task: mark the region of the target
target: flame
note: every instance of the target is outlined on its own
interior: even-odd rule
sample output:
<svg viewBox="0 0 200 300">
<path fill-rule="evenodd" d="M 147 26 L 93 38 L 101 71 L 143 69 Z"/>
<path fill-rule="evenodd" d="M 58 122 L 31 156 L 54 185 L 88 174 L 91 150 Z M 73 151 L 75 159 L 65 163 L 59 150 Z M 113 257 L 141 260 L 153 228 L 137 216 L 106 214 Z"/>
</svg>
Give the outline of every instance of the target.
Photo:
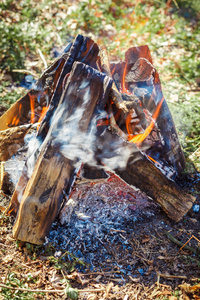
<svg viewBox="0 0 200 300">
<path fill-rule="evenodd" d="M 18 125 L 20 121 L 20 118 L 22 105 L 20 102 L 19 107 L 18 114 L 14 117 L 11 124 L 9 125 L 12 126 L 17 126 Z"/>
<path fill-rule="evenodd" d="M 158 163 L 158 162 L 150 156 L 148 154 L 147 156 L 148 158 L 155 163 L 159 164 Z"/>
<path fill-rule="evenodd" d="M 46 114 L 48 109 L 48 107 L 43 107 L 41 113 L 40 117 L 38 121 L 40 123 Z M 41 124 L 38 124 L 37 129 L 38 130 L 40 125 Z"/>
<path fill-rule="evenodd" d="M 102 119 L 100 120 L 98 120 L 97 123 L 97 127 L 101 126 L 105 126 L 110 124 L 110 121 L 107 119 L 103 119 L 105 120 Z"/>
<path fill-rule="evenodd" d="M 33 95 L 29 94 L 30 100 L 31 115 L 31 124 L 34 124 L 35 116 L 35 97 Z"/>
<path fill-rule="evenodd" d="M 162 164 L 157 161 L 153 158 L 151 156 L 147 155 L 148 159 L 150 160 L 155 164 L 160 167 L 162 167 Z"/>
<path fill-rule="evenodd" d="M 157 118 L 160 111 L 161 106 L 164 100 L 164 96 L 159 103 L 152 117 L 152 119 L 149 126 L 145 129 L 144 133 L 136 135 L 132 137 L 132 134 L 129 133 L 132 131 L 130 125 L 131 117 L 130 113 L 129 116 L 127 118 L 127 131 L 129 135 L 128 140 L 133 143 L 139 143 L 143 141 L 151 132 L 155 124 Z"/>
<path fill-rule="evenodd" d="M 131 94 L 127 88 L 126 90 L 125 83 L 125 78 L 127 71 L 127 63 L 125 63 L 125 65 L 122 77 L 121 86 L 121 91 L 119 92 L 124 93 L 131 95 Z"/>
</svg>

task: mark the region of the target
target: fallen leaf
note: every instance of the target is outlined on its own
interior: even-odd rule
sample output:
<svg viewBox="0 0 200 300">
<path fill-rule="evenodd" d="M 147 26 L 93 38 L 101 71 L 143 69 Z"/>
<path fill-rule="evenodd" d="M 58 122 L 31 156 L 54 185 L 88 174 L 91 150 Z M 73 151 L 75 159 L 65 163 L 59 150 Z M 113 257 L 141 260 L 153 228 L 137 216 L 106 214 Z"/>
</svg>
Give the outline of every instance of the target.
<svg viewBox="0 0 200 300">
<path fill-rule="evenodd" d="M 158 256 L 157 258 L 161 260 L 167 259 L 163 256 Z"/>
<path fill-rule="evenodd" d="M 146 243 L 150 241 L 150 240 L 149 236 L 145 235 L 142 240 L 142 243 Z"/>
<path fill-rule="evenodd" d="M 4 263 L 9 263 L 13 261 L 13 255 L 7 254 L 9 255 L 7 255 L 2 259 Z"/>
<path fill-rule="evenodd" d="M 0 212 L 3 212 L 7 209 L 5 207 L 1 206 L 0 207 Z"/>
</svg>

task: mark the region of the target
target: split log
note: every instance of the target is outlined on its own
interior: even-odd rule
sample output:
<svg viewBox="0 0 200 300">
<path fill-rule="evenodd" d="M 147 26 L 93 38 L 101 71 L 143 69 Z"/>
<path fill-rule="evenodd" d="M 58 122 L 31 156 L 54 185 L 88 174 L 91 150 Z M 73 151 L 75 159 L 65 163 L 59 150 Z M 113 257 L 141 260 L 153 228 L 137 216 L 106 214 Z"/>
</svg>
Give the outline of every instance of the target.
<svg viewBox="0 0 200 300">
<path fill-rule="evenodd" d="M 0 161 L 5 161 L 12 157 L 13 155 L 17 153 L 17 152 L 24 144 L 24 138 L 26 134 L 30 131 L 33 126 L 34 125 L 30 124 L 28 125 L 24 125 L 11 128 L 1 131 L 0 132 Z"/>
<path fill-rule="evenodd" d="M 53 122 L 47 137 L 44 142 L 31 177 L 24 191 L 23 197 L 21 201 L 17 217 L 13 229 L 13 236 L 17 239 L 35 244 L 43 244 L 45 236 L 47 236 L 56 217 L 63 203 L 63 190 L 69 191 L 76 175 L 76 167 L 79 160 L 78 154 L 74 153 L 74 159 L 68 159 L 61 154 L 61 148 L 60 141 L 57 137 L 58 130 L 63 131 L 61 126 L 71 118 L 73 118 L 73 124 L 77 124 L 77 131 L 73 133 L 73 127 L 71 134 L 77 136 L 87 134 L 90 128 L 93 115 L 105 106 L 112 83 L 112 80 L 105 75 L 81 63 L 74 63 L 72 70 L 69 77 L 64 91 L 52 122 Z M 77 110 L 81 110 L 81 114 L 77 114 Z M 59 121 L 55 121 L 57 117 Z"/>
<path fill-rule="evenodd" d="M 85 37 L 81 35 L 77 35 L 77 36 L 72 44 L 70 44 L 67 55 L 65 53 L 66 60 L 62 70 L 58 79 L 56 87 L 52 96 L 48 110 L 39 128 L 37 136 L 40 141 L 44 140 L 48 132 L 50 125 L 51 119 L 57 107 L 61 97 L 63 91 L 63 87 L 68 76 L 71 71 L 73 64 L 76 61 L 81 62 L 94 68 L 97 69 L 96 60 L 97 62 L 97 57 L 99 52 L 99 48 L 96 43 L 95 43 L 89 38 Z"/>
<path fill-rule="evenodd" d="M 160 79 L 158 73 L 152 64 L 152 58 L 148 46 L 141 46 L 139 47 L 131 47 L 125 54 L 125 62 L 111 63 L 111 70 L 113 78 L 119 90 L 125 90 L 124 94 L 122 94 L 122 98 L 130 103 L 133 109 L 134 109 L 138 119 L 140 119 L 139 126 L 145 130 L 146 124 L 146 112 L 153 116 L 156 110 L 158 110 L 154 130 L 150 131 L 154 134 L 156 131 L 157 138 L 153 137 L 150 132 L 148 139 L 146 139 L 137 146 L 148 155 L 152 156 L 155 159 L 162 159 L 173 166 L 177 176 L 179 174 L 183 171 L 185 164 L 185 159 L 179 141 L 178 137 L 172 117 L 172 116 L 162 92 Z M 148 146 L 149 140 L 153 140 L 153 146 Z M 118 122 L 122 120 L 125 124 L 124 119 L 127 117 L 123 115 Z M 133 99 L 131 104 L 131 98 Z M 137 134 L 134 131 L 133 134 Z"/>
<path fill-rule="evenodd" d="M 145 157 L 142 159 L 132 163 L 132 158 L 129 159 L 127 166 L 125 170 L 115 170 L 116 172 L 125 182 L 138 188 L 149 196 L 161 206 L 164 211 L 165 211 L 169 218 L 176 222 L 180 221 L 183 217 L 191 208 L 196 198 L 189 194 L 185 191 L 175 182 L 169 179 L 150 161 Z"/>
<path fill-rule="evenodd" d="M 84 64 L 88 65 L 97 69 L 96 63 L 99 50 L 97 44 L 93 42 L 90 38 L 85 37 L 81 35 L 77 35 L 73 43 L 71 43 L 66 47 L 65 52 L 51 67 L 46 70 L 37 83 L 37 89 L 43 93 L 43 89 L 50 89 L 51 93 L 51 98 L 49 107 L 47 113 L 42 121 L 37 134 L 37 143 L 41 145 L 46 137 L 48 133 L 50 126 L 51 119 L 57 108 L 62 95 L 64 86 L 70 72 L 75 61 L 84 62 Z M 11 213 L 15 216 L 17 212 L 19 207 L 19 202 L 26 186 L 28 182 L 29 178 L 27 170 L 27 166 L 26 163 L 24 169 L 15 190 L 8 208 L 7 209 L 7 213 Z M 32 156 L 32 163 L 34 166 L 37 160 L 39 151 L 36 149 Z M 50 91 L 48 94 L 50 98 Z"/>
<path fill-rule="evenodd" d="M 112 169 L 120 178 L 130 185 L 138 188 L 145 193 L 161 206 L 162 208 L 170 218 L 176 222 L 180 221 L 183 216 L 189 211 L 196 199 L 172 180 L 162 173 L 160 169 L 143 153 L 134 144 L 127 142 L 121 137 L 107 128 L 98 135 L 97 144 L 101 146 L 96 149 L 96 158 Z M 117 161 L 118 161 L 119 166 L 116 168 Z M 125 165 L 121 167 L 120 168 L 120 163 Z M 120 154 L 121 151 L 127 155 Z M 114 160 L 114 165 L 111 161 Z"/>
</svg>

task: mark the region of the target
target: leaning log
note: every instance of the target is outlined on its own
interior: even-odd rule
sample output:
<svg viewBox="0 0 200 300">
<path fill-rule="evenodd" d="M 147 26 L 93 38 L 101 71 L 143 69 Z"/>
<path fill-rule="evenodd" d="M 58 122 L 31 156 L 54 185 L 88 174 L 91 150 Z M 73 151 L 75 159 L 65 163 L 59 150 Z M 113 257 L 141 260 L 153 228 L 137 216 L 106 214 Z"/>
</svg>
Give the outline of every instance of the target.
<svg viewBox="0 0 200 300">
<path fill-rule="evenodd" d="M 71 73 L 67 81 L 66 87 L 60 100 L 60 102 L 53 118 L 53 124 L 43 144 L 32 174 L 24 191 L 23 197 L 20 204 L 18 214 L 13 229 L 13 236 L 17 239 L 35 244 L 42 244 L 45 238 L 48 234 L 55 219 L 63 203 L 63 189 L 69 192 L 75 176 L 77 164 L 81 159 L 74 152 L 74 158 L 68 159 L 62 155 L 60 141 L 57 137 L 58 131 L 62 132 L 62 128 L 60 128 L 60 124 L 65 124 L 71 117 L 76 125 L 78 130 L 74 133 L 72 128 L 71 135 L 86 135 L 90 128 L 93 115 L 105 106 L 112 82 L 107 76 L 81 63 L 74 63 Z M 77 114 L 78 111 L 82 113 Z"/>
<path fill-rule="evenodd" d="M 177 183 L 164 174 L 149 158 L 136 147 L 136 145 L 126 141 L 116 133 L 107 128 L 98 134 L 97 145 L 102 145 L 96 151 L 96 157 L 115 172 L 120 178 L 130 185 L 138 188 L 145 193 L 161 206 L 162 208 L 171 219 L 176 222 L 180 221 L 183 216 L 189 211 L 196 199 L 185 190 L 180 187 Z M 121 152 L 126 153 L 125 155 L 119 153 Z M 119 166 L 116 166 L 117 162 Z M 115 168 L 112 168 L 113 164 Z"/>
<path fill-rule="evenodd" d="M 73 43 L 71 43 L 66 47 L 65 52 L 62 56 L 53 63 L 42 75 L 38 81 L 36 86 L 36 90 L 32 90 L 25 96 L 20 101 L 25 105 L 30 109 L 30 101 L 28 97 L 33 93 L 40 99 L 43 95 L 47 94 L 49 99 L 49 107 L 47 112 L 45 116 L 40 125 L 39 129 L 37 133 L 37 143 L 41 145 L 45 139 L 49 131 L 51 121 L 54 114 L 59 104 L 61 96 L 62 96 L 65 83 L 72 69 L 73 65 L 75 61 L 84 62 L 84 64 L 91 66 L 93 68 L 97 69 L 96 62 L 99 51 L 99 47 L 89 38 L 78 34 Z M 21 176 L 16 187 L 8 208 L 7 209 L 7 213 L 11 213 L 16 216 L 19 207 L 19 203 L 29 179 L 27 168 L 27 161 L 29 160 L 29 156 L 26 162 Z M 32 158 L 32 163 L 34 166 L 37 160 L 39 151 L 38 152 L 36 147 L 35 153 L 31 154 Z M 19 114 L 17 109 L 19 105 L 16 102 L 15 113 Z"/>
<path fill-rule="evenodd" d="M 122 170 L 116 170 L 116 172 L 123 180 L 129 184 L 138 188 L 145 193 L 159 204 L 166 213 L 172 220 L 176 222 L 180 221 L 183 217 L 191 208 L 196 198 L 189 194 L 185 191 L 177 184 L 172 180 L 167 178 L 148 158 L 144 156 L 143 159 L 132 163 L 133 158 L 129 159 L 126 169 Z"/>
</svg>

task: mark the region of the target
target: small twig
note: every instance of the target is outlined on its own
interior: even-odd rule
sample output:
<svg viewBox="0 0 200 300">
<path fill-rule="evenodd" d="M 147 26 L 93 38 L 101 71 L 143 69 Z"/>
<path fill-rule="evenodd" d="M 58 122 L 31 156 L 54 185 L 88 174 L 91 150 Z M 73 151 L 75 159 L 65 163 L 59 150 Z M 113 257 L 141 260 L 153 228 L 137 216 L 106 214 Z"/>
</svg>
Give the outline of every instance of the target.
<svg viewBox="0 0 200 300">
<path fill-rule="evenodd" d="M 194 238 L 200 243 L 199 239 L 197 239 L 193 234 L 190 238 L 189 240 L 188 238 L 188 241 L 178 250 L 181 251 L 183 249 L 192 238 Z"/>
<path fill-rule="evenodd" d="M 138 298 L 138 296 L 141 290 L 141 289 L 140 287 L 136 295 L 135 296 L 135 300 L 139 299 Z"/>
<path fill-rule="evenodd" d="M 178 278 L 183 279 L 187 279 L 187 276 L 183 276 L 179 275 L 181 276 L 177 275 L 169 275 L 165 274 L 157 273 L 157 275 L 159 278 L 160 280 L 160 276 L 161 277 L 169 279 L 177 279 Z"/>
<path fill-rule="evenodd" d="M 160 275 L 161 274 L 157 273 L 157 282 L 156 283 L 159 289 L 160 281 Z"/>
<path fill-rule="evenodd" d="M 179 6 L 176 0 L 173 0 L 174 3 L 177 9 L 179 9 Z"/>
<path fill-rule="evenodd" d="M 164 231 L 167 236 L 171 241 L 179 246 L 183 247 L 184 246 L 186 250 L 188 250 L 192 252 L 193 253 L 197 253 L 197 251 L 193 248 L 183 243 L 172 236 L 169 232 L 165 231 Z"/>
<path fill-rule="evenodd" d="M 12 72 L 23 73 L 32 75 L 34 78 L 38 79 L 39 78 L 38 75 L 31 71 L 24 69 L 13 69 Z"/>
<path fill-rule="evenodd" d="M 37 50 L 39 54 L 42 61 L 43 61 L 44 67 L 46 70 L 47 68 L 47 63 L 43 54 L 39 48 Z"/>
<path fill-rule="evenodd" d="M 39 293 L 64 293 L 64 291 L 62 290 L 46 290 L 34 289 L 24 288 L 8 286 L 4 284 L 1 284 L 0 282 L 0 287 L 10 289 L 22 291 L 25 291 Z M 78 290 L 79 293 L 92 292 L 99 292 L 107 290 L 104 288 L 100 288 L 102 289 L 86 289 Z"/>
</svg>

